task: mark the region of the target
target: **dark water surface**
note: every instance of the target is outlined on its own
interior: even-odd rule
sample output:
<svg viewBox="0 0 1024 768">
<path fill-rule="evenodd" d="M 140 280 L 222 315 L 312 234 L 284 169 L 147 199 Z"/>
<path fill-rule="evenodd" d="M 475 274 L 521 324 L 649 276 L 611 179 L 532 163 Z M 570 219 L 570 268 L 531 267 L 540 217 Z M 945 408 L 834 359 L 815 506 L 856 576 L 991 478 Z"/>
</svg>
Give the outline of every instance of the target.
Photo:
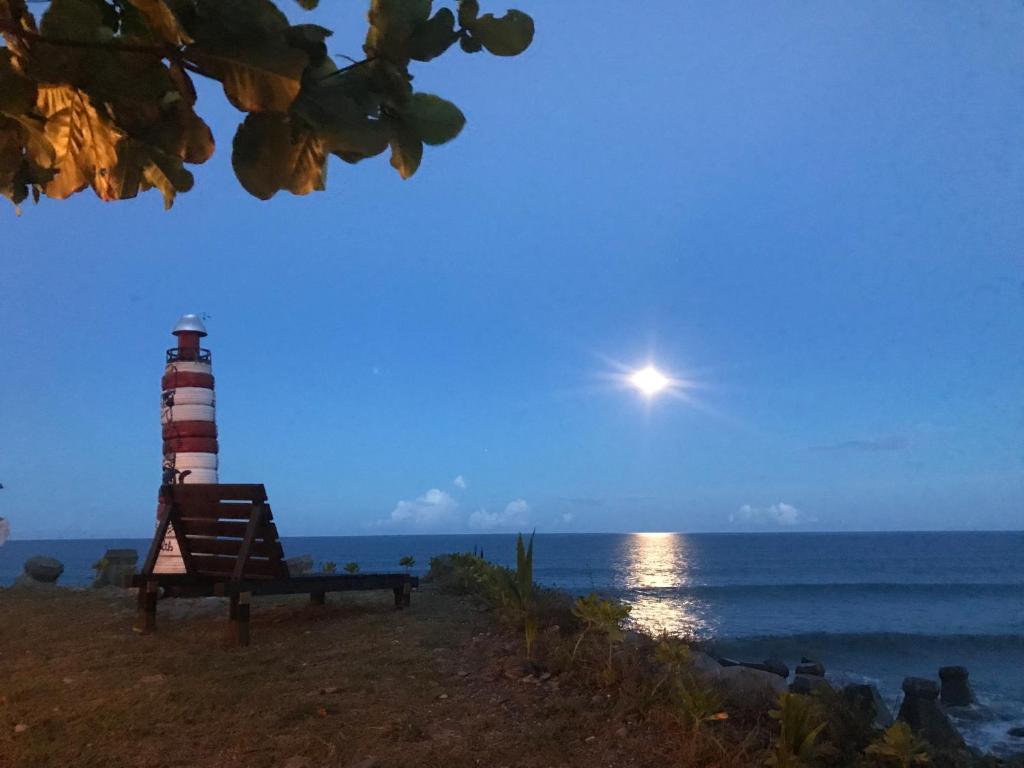
<svg viewBox="0 0 1024 768">
<path fill-rule="evenodd" d="M 535 548 L 535 579 L 577 593 L 596 591 L 612 594 L 632 603 L 635 622 L 648 629 L 713 639 L 723 654 L 756 660 L 778 655 L 792 666 L 803 654 L 824 660 L 831 677 L 875 681 L 891 704 L 898 700 L 900 680 L 908 674 L 936 677 L 939 665 L 966 664 L 981 702 L 992 710 L 979 720 L 961 724 L 972 742 L 1004 751 L 1024 748 L 1004 735 L 1010 726 L 1024 722 L 1024 532 L 958 533 L 770 534 L 537 534 Z M 396 570 L 399 557 L 410 554 L 416 558 L 415 572 L 424 573 L 433 554 L 479 549 L 492 561 L 514 564 L 514 535 L 467 535 L 286 538 L 285 549 L 289 555 L 312 554 L 317 563 L 358 561 L 364 571 Z M 0 584 L 10 584 L 31 554 L 51 554 L 67 565 L 62 583 L 85 586 L 91 577 L 91 565 L 107 547 L 135 547 L 143 554 L 148 543 L 140 540 L 12 541 L 0 548 Z"/>
</svg>

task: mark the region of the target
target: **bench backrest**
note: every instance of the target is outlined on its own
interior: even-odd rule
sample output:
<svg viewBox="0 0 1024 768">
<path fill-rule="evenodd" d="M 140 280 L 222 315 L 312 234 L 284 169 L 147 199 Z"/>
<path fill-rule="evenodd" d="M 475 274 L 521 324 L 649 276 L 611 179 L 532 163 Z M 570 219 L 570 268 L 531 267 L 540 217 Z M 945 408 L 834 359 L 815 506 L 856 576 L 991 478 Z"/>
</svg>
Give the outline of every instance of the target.
<svg viewBox="0 0 1024 768">
<path fill-rule="evenodd" d="M 172 529 L 188 575 L 221 580 L 244 580 L 288 578 L 288 570 L 272 513 L 263 484 L 179 484 L 162 486 L 158 511 L 158 529 L 142 571 L 143 575 L 151 575 L 161 546 L 168 529 Z"/>
</svg>

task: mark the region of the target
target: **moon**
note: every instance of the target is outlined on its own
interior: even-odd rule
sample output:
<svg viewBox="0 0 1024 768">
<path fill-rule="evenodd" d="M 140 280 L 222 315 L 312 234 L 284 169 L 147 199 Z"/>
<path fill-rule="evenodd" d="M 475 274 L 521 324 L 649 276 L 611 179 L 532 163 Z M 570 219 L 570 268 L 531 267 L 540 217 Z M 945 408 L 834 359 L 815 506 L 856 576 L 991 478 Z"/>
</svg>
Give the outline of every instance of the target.
<svg viewBox="0 0 1024 768">
<path fill-rule="evenodd" d="M 629 382 L 647 398 L 652 398 L 667 388 L 671 383 L 670 379 L 663 374 L 654 366 L 650 364 L 636 371 L 629 378 Z"/>
</svg>

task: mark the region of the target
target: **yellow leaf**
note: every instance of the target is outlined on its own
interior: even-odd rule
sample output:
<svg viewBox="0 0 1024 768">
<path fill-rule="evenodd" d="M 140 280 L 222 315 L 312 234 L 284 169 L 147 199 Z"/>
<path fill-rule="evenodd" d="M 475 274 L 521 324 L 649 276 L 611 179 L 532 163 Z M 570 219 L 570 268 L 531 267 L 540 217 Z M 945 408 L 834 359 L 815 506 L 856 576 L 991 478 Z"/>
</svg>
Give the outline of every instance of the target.
<svg viewBox="0 0 1024 768">
<path fill-rule="evenodd" d="M 188 46 L 185 56 L 201 68 L 203 74 L 222 82 L 226 96 L 237 109 L 248 112 L 286 112 L 300 91 L 302 74 L 308 62 L 307 54 L 297 49 L 283 46 L 251 45 L 228 43 L 214 48 Z"/>
<path fill-rule="evenodd" d="M 134 7 L 142 14 L 149 28 L 157 38 L 176 46 L 191 43 L 192 39 L 182 27 L 177 18 L 163 0 L 129 0 Z"/>
</svg>

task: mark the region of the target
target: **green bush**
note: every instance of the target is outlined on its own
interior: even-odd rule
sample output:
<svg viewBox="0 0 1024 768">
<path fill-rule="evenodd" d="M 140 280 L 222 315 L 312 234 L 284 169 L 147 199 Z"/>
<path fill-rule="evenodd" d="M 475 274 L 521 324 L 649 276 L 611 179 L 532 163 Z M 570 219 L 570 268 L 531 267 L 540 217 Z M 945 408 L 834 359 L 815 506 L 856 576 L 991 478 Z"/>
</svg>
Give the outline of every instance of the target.
<svg viewBox="0 0 1024 768">
<path fill-rule="evenodd" d="M 783 693 L 779 698 L 779 709 L 769 711 L 770 717 L 779 722 L 779 733 L 764 763 L 771 768 L 801 768 L 812 765 L 819 754 L 820 748 L 816 743 L 818 737 L 827 725 L 825 721 L 820 722 L 812 700 L 809 696 L 792 693 Z"/>
<path fill-rule="evenodd" d="M 622 625 L 629 615 L 631 609 L 629 605 L 616 601 L 602 598 L 594 592 L 587 596 L 578 598 L 573 606 L 573 613 L 583 625 L 570 657 L 570 663 L 575 661 L 581 644 L 588 635 L 599 634 L 605 638 L 607 645 L 607 660 L 603 672 L 607 683 L 611 683 L 615 678 L 613 659 L 613 652 L 616 645 L 621 642 L 624 636 Z"/>
<path fill-rule="evenodd" d="M 868 746 L 865 750 L 866 755 L 876 758 L 876 765 L 889 766 L 897 766 L 901 768 L 911 768 L 929 763 L 929 757 L 925 743 L 916 737 L 905 722 L 896 722 L 884 732 L 880 738 Z"/>
</svg>

